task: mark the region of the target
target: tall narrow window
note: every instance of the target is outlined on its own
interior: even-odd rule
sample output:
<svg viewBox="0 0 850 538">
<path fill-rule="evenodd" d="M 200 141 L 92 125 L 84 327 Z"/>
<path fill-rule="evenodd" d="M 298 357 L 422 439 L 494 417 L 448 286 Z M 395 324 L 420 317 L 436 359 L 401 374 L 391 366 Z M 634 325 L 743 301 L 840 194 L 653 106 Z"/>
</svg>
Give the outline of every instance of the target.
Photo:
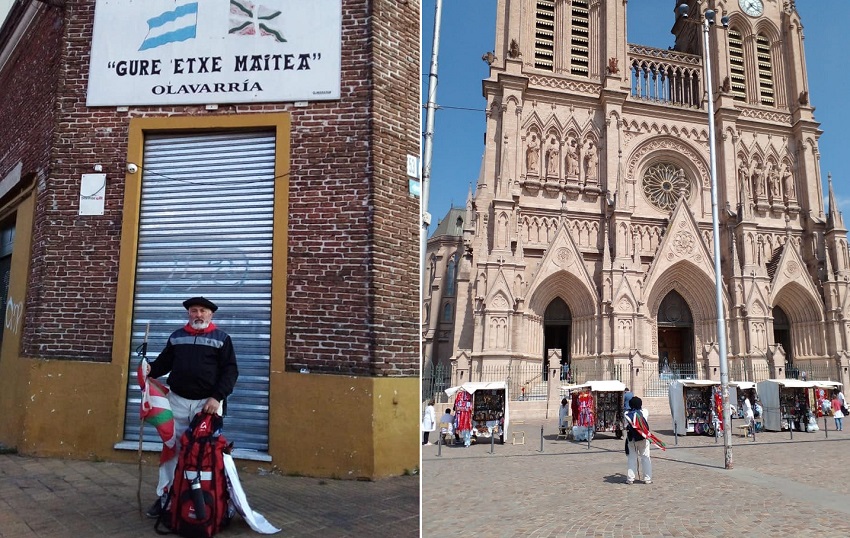
<svg viewBox="0 0 850 538">
<path fill-rule="evenodd" d="M 445 296 L 451 296 L 455 295 L 456 283 L 457 261 L 457 254 L 454 254 L 449 260 L 447 266 L 446 273 Z"/>
<path fill-rule="evenodd" d="M 743 42 L 740 32 L 733 28 L 729 30 L 728 34 L 730 61 L 730 72 L 731 92 L 734 99 L 741 101 L 746 100 L 746 85 L 744 59 Z"/>
<path fill-rule="evenodd" d="M 760 34 L 756 38 L 757 54 L 757 60 L 759 80 L 759 92 L 761 104 L 770 105 L 774 105 L 774 83 L 770 43 L 764 35 Z"/>
<path fill-rule="evenodd" d="M 589 54 L 589 10 L 587 1 L 579 0 L 573 2 L 572 10 L 570 44 L 570 73 L 574 75 L 584 76 L 588 76 Z"/>
<path fill-rule="evenodd" d="M 536 3 L 534 61 L 535 68 L 550 71 L 554 71 L 555 29 L 555 4 L 554 0 L 538 0 Z"/>
</svg>

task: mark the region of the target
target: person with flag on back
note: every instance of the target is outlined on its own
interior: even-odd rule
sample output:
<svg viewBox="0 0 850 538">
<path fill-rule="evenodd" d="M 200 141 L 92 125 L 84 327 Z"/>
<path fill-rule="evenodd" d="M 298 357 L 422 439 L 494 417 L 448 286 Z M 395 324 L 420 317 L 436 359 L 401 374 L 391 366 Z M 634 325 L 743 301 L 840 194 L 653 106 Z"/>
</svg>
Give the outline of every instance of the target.
<svg viewBox="0 0 850 538">
<path fill-rule="evenodd" d="M 627 484 L 633 484 L 635 479 L 638 475 L 638 458 L 640 458 L 640 464 L 645 484 L 651 484 L 652 467 L 650 453 L 651 443 L 666 451 L 666 445 L 650 431 L 642 406 L 642 400 L 634 395 L 629 402 L 630 410 L 625 415 L 627 430 L 625 450 L 628 458 Z"/>
<path fill-rule="evenodd" d="M 163 503 L 167 498 L 167 492 L 173 482 L 181 433 L 188 428 L 194 416 L 200 412 L 223 415 L 223 402 L 232 392 L 238 377 L 238 370 L 236 357 L 230 336 L 212 322 L 213 315 L 218 308 L 213 302 L 203 297 L 194 297 L 182 302 L 188 313 L 188 323 L 171 334 L 165 347 L 151 366 L 143 363 L 140 379 L 157 378 L 169 373 L 167 399 L 173 416 L 175 441 L 173 450 L 165 443 L 159 471 L 159 480 L 156 490 L 158 498 L 146 513 L 148 517 L 157 518 L 163 509 Z"/>
</svg>

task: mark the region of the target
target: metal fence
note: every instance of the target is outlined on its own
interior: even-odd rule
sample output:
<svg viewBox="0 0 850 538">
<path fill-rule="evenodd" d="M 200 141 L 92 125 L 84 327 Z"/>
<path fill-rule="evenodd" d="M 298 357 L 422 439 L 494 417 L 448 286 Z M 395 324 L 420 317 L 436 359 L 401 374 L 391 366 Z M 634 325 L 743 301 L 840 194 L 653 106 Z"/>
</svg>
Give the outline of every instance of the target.
<svg viewBox="0 0 850 538">
<path fill-rule="evenodd" d="M 452 370 L 451 365 L 443 364 L 426 364 L 422 371 L 422 378 L 421 382 L 422 394 L 422 402 L 427 401 L 432 398 L 437 402 L 446 402 L 448 398 L 444 391 L 450 387 Z"/>
<path fill-rule="evenodd" d="M 656 362 L 644 362 L 642 371 L 643 379 L 644 394 L 648 397 L 666 397 L 668 393 L 668 385 L 673 381 L 680 379 L 706 379 L 706 374 L 705 369 L 700 363 L 682 364 L 675 364 L 666 368 L 660 373 Z"/>
</svg>

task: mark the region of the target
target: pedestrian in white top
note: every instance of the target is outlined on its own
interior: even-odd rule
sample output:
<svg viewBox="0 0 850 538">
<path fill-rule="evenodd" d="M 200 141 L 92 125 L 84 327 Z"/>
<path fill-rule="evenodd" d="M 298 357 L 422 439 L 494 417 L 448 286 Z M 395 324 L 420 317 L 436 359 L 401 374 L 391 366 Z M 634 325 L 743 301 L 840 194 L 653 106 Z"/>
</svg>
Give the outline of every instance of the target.
<svg viewBox="0 0 850 538">
<path fill-rule="evenodd" d="M 746 395 L 743 404 L 743 410 L 744 416 L 746 423 L 749 427 L 748 436 L 752 435 L 754 427 L 754 414 L 753 407 L 748 397 Z"/>
<path fill-rule="evenodd" d="M 429 433 L 436 430 L 436 416 L 434 406 L 435 401 L 431 398 L 427 403 L 423 416 L 421 425 L 423 433 L 423 445 L 429 444 Z"/>
</svg>

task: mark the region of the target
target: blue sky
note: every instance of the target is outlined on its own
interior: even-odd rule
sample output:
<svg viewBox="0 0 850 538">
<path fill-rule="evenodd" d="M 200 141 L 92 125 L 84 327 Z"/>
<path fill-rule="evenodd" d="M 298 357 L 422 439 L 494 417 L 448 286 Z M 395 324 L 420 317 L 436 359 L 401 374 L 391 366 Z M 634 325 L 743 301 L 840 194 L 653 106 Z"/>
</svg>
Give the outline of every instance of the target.
<svg viewBox="0 0 850 538">
<path fill-rule="evenodd" d="M 484 101 L 481 81 L 488 76 L 488 66 L 480 57 L 494 48 L 496 0 L 443 0 L 438 74 L 437 103 L 442 109 L 436 111 L 429 210 L 432 215 L 431 232 L 452 206 L 464 206 L 470 184 L 474 187 L 479 174 L 485 129 Z M 850 210 L 850 161 L 844 152 L 850 151 L 850 107 L 846 106 L 850 76 L 845 47 L 850 47 L 850 0 L 797 0 L 796 4 L 804 27 L 806 59 L 810 86 L 810 102 L 816 107 L 815 116 L 823 133 L 819 141 L 822 177 L 825 185 L 828 172 L 832 173 L 834 190 L 841 210 Z M 662 48 L 673 44 L 673 36 L 668 32 L 673 22 L 672 2 L 668 0 L 633 0 L 629 2 L 628 42 Z M 426 100 L 435 14 L 435 0 L 424 0 L 422 12 L 422 100 Z"/>
</svg>

